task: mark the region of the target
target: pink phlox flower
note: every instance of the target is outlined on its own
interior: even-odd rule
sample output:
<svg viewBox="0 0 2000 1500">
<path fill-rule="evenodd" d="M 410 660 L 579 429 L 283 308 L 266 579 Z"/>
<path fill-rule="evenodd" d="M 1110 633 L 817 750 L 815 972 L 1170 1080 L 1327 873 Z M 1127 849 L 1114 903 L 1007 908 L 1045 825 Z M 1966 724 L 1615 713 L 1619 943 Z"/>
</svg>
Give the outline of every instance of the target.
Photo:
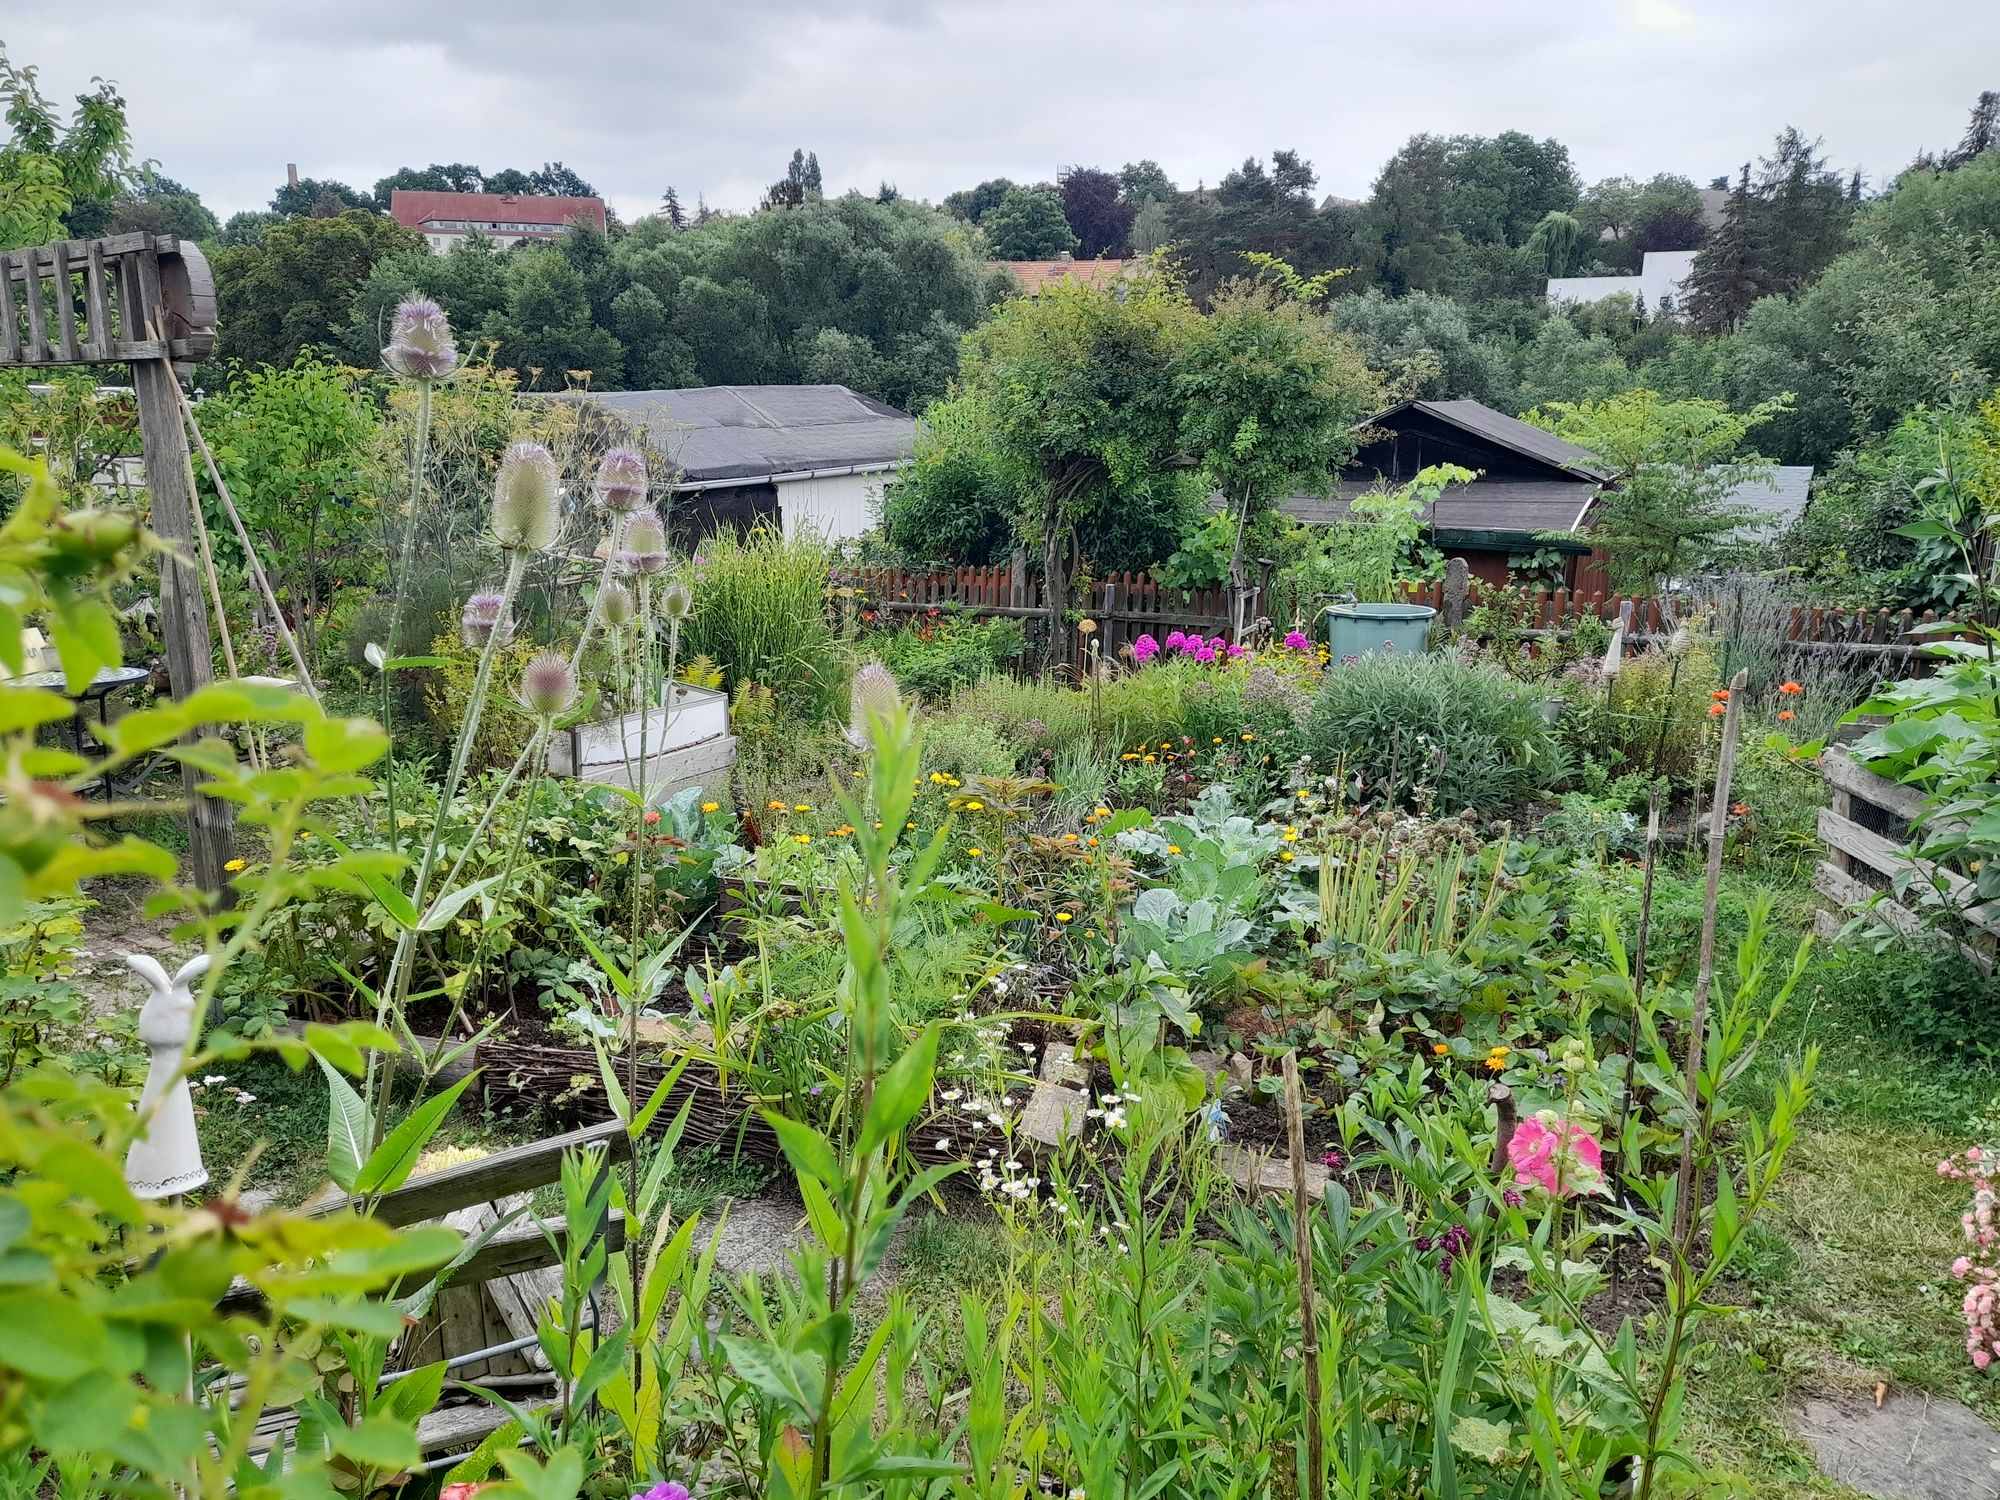
<svg viewBox="0 0 2000 1500">
<path fill-rule="evenodd" d="M 1231 659 L 1240 658 L 1248 654 L 1248 648 L 1241 644 L 1233 643 L 1226 646 L 1227 654 Z"/>
<path fill-rule="evenodd" d="M 1216 655 L 1213 649 L 1205 644 L 1193 652 L 1194 658 L 1197 662 L 1205 664 L 1213 663 L 1216 659 Z"/>
<path fill-rule="evenodd" d="M 690 1493 L 686 1487 L 676 1482 L 662 1482 L 633 1495 L 632 1500 L 691 1500 Z"/>
<path fill-rule="evenodd" d="M 1188 645 L 1188 636 L 1180 630 L 1175 630 L 1168 633 L 1164 642 L 1165 647 L 1170 650 L 1186 650 Z"/>
<path fill-rule="evenodd" d="M 1133 643 L 1133 653 L 1136 660 L 1143 664 L 1148 661 L 1160 651 L 1160 643 L 1149 633 L 1144 633 L 1137 637 Z"/>
<path fill-rule="evenodd" d="M 1307 635 L 1302 631 L 1295 629 L 1288 632 L 1283 639 L 1283 644 L 1287 649 L 1302 652 L 1311 650 L 1311 643 Z"/>
</svg>

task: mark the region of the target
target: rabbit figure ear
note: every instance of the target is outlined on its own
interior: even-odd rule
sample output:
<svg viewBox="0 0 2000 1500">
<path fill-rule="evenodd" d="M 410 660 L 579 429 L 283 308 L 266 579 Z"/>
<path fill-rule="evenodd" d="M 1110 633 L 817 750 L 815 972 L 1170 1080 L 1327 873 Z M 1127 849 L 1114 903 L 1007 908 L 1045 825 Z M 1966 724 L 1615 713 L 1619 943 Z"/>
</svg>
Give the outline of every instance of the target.
<svg viewBox="0 0 2000 1500">
<path fill-rule="evenodd" d="M 167 993 L 172 987 L 165 971 L 157 960 L 147 954 L 128 954 L 123 957 L 127 967 L 147 980 L 156 993 Z"/>
<path fill-rule="evenodd" d="M 204 953 L 196 956 L 183 965 L 173 978 L 173 984 L 176 989 L 190 989 L 193 983 L 205 974 L 211 966 L 211 955 Z"/>
</svg>

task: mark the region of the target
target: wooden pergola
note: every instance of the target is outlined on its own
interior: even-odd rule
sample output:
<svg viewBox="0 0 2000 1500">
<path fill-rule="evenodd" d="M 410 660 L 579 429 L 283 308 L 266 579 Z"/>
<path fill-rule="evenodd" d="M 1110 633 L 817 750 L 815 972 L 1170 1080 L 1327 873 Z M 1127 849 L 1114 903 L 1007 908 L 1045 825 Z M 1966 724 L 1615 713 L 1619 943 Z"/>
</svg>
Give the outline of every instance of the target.
<svg viewBox="0 0 2000 1500">
<path fill-rule="evenodd" d="M 200 578 L 194 563 L 197 541 L 196 499 L 179 382 L 215 347 L 215 285 L 205 258 L 195 243 L 167 235 L 129 234 L 0 251 L 0 369 L 122 364 L 130 366 L 140 422 L 152 530 L 171 545 L 161 560 L 159 612 L 172 693 L 183 698 L 211 680 L 211 633 Z M 231 850 L 233 812 L 229 804 L 195 794 L 196 772 L 184 765 L 192 877 L 204 890 L 222 891 Z"/>
</svg>

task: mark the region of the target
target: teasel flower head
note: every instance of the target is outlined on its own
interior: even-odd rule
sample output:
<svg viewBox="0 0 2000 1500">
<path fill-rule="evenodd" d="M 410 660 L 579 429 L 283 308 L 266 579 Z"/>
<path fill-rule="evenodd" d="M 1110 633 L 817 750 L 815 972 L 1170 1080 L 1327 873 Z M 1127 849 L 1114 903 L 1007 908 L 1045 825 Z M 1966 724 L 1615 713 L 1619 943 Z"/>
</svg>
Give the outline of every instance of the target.
<svg viewBox="0 0 2000 1500">
<path fill-rule="evenodd" d="M 436 302 L 427 298 L 413 297 L 404 300 L 398 307 L 391 328 L 390 338 L 383 351 L 384 363 L 395 373 L 406 378 L 421 381 L 436 381 L 449 376 L 458 364 L 458 352 L 446 314 Z"/>
<path fill-rule="evenodd" d="M 1690 631 L 1684 626 L 1674 629 L 1665 647 L 1670 656 L 1681 656 L 1688 650 L 1692 639 Z"/>
<path fill-rule="evenodd" d="M 644 504 L 648 491 L 647 469 L 643 454 L 631 448 L 616 448 L 606 452 L 600 462 L 594 483 L 594 489 L 599 501 L 607 511 L 619 515 L 629 514 Z"/>
<path fill-rule="evenodd" d="M 622 529 L 616 554 L 616 563 L 621 570 L 632 575 L 654 574 L 664 570 L 668 561 L 667 537 L 664 526 L 656 512 L 649 509 L 639 509 L 626 518 Z"/>
<path fill-rule="evenodd" d="M 497 645 L 505 646 L 513 637 L 513 623 L 511 618 L 503 614 L 504 598 L 498 593 L 479 593 L 468 597 L 461 614 L 461 638 L 469 649 L 481 649 L 498 633 Z"/>
<path fill-rule="evenodd" d="M 609 627 L 618 628 L 627 624 L 636 616 L 636 601 L 628 588 L 621 583 L 614 581 L 607 584 L 601 592 L 598 601 L 601 617 Z"/>
<path fill-rule="evenodd" d="M 567 660 L 555 651 L 545 650 L 536 654 L 525 666 L 519 688 L 519 700 L 529 711 L 542 718 L 556 718 L 573 706 L 577 698 L 577 682 Z"/>
<path fill-rule="evenodd" d="M 491 518 L 493 531 L 501 546 L 510 550 L 543 551 L 554 543 L 560 527 L 559 485 L 556 464 L 547 449 L 538 443 L 518 442 L 510 445 L 503 455 L 496 478 Z"/>
<path fill-rule="evenodd" d="M 852 681 L 850 695 L 850 720 L 845 737 L 855 750 L 864 750 L 870 742 L 870 721 L 890 716 L 900 702 L 898 687 L 891 672 L 880 663 L 870 662 L 860 667 Z"/>
<path fill-rule="evenodd" d="M 686 583 L 677 580 L 666 587 L 661 593 L 658 604 L 660 616 L 671 624 L 680 624 L 691 614 L 694 600 L 692 590 Z"/>
</svg>

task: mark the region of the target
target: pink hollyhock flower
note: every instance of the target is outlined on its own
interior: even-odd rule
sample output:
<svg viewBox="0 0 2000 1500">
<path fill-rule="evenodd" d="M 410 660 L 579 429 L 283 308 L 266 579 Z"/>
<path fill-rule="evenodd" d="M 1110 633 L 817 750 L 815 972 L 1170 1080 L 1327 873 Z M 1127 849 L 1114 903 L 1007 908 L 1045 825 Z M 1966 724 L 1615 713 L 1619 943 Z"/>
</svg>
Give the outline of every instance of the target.
<svg viewBox="0 0 2000 1500">
<path fill-rule="evenodd" d="M 445 1486 L 439 1493 L 438 1500 L 474 1500 L 482 1491 L 497 1488 L 498 1481 L 484 1483 L 462 1482 Z"/>
<path fill-rule="evenodd" d="M 1558 1198 L 1606 1192 L 1600 1143 L 1587 1131 L 1562 1119 L 1552 1111 L 1543 1111 L 1518 1123 L 1506 1149 L 1518 1187 L 1536 1186 Z"/>
<path fill-rule="evenodd" d="M 1143 633 L 1134 640 L 1132 649 L 1135 659 L 1142 664 L 1148 661 L 1160 651 L 1160 643 L 1149 633 Z"/>
<path fill-rule="evenodd" d="M 1311 643 L 1307 635 L 1302 631 L 1295 629 L 1288 632 L 1283 639 L 1283 644 L 1285 648 L 1295 651 L 1303 652 L 1311 650 Z"/>
</svg>

